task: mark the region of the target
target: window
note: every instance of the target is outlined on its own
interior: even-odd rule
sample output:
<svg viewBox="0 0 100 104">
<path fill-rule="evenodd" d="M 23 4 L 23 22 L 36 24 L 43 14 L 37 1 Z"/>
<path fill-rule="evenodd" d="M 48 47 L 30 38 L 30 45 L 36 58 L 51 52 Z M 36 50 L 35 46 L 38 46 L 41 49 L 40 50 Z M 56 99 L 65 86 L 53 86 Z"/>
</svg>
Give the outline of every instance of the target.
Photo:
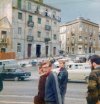
<svg viewBox="0 0 100 104">
<path fill-rule="evenodd" d="M 41 18 L 38 18 L 38 24 L 41 24 Z"/>
<path fill-rule="evenodd" d="M 53 38 L 54 38 L 55 41 L 57 38 L 56 34 L 55 33 Z"/>
<path fill-rule="evenodd" d="M 21 52 L 21 43 L 18 43 L 17 46 L 17 52 Z"/>
<path fill-rule="evenodd" d="M 87 37 L 85 37 L 85 40 L 87 40 Z"/>
<path fill-rule="evenodd" d="M 39 30 L 38 32 L 38 38 L 42 37 L 41 36 L 41 32 Z"/>
<path fill-rule="evenodd" d="M 7 31 L 1 31 L 1 34 L 7 34 Z"/>
<path fill-rule="evenodd" d="M 22 0 L 18 0 L 18 8 L 21 9 L 21 4 Z"/>
<path fill-rule="evenodd" d="M 22 34 L 22 28 L 20 27 L 18 27 L 18 34 Z"/>
<path fill-rule="evenodd" d="M 54 22 L 55 26 L 57 23 L 55 20 Z"/>
<path fill-rule="evenodd" d="M 99 36 L 99 41 L 100 39 L 100 34 Z"/>
<path fill-rule="evenodd" d="M 29 15 L 29 21 L 32 22 L 32 16 Z"/>
<path fill-rule="evenodd" d="M 22 13 L 18 12 L 18 19 L 22 19 Z"/>
<path fill-rule="evenodd" d="M 28 2 L 28 10 L 31 10 L 31 4 L 32 3 Z"/>
<path fill-rule="evenodd" d="M 72 48 L 72 52 L 74 55 L 74 48 Z"/>
<path fill-rule="evenodd" d="M 2 42 L 6 42 L 7 36 L 7 31 L 1 31 L 1 40 Z"/>
<path fill-rule="evenodd" d="M 29 29 L 28 34 L 28 35 L 32 35 L 32 29 Z"/>
<path fill-rule="evenodd" d="M 48 38 L 50 34 L 48 33 L 50 32 L 46 32 L 46 35 Z"/>
<path fill-rule="evenodd" d="M 75 65 L 75 69 L 78 69 L 78 65 Z"/>
<path fill-rule="evenodd" d="M 79 36 L 79 39 L 82 39 L 82 36 Z"/>
</svg>

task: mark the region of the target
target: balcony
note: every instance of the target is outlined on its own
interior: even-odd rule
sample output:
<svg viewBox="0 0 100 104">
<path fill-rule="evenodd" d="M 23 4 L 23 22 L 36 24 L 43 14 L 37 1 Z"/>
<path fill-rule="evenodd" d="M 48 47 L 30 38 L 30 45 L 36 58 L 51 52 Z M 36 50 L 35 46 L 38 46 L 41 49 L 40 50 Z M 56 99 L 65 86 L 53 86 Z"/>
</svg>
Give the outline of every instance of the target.
<svg viewBox="0 0 100 104">
<path fill-rule="evenodd" d="M 47 25 L 45 25 L 45 30 L 51 31 L 49 30 L 51 30 L 51 26 Z"/>
<path fill-rule="evenodd" d="M 29 42 L 33 42 L 34 41 L 34 37 L 32 36 L 27 36 L 27 41 Z"/>
<path fill-rule="evenodd" d="M 7 47 L 7 43 L 6 39 L 0 39 L 0 47 Z"/>
<path fill-rule="evenodd" d="M 44 38 L 44 41 L 47 45 L 48 43 L 48 42 L 52 39 L 48 38 Z"/>
<path fill-rule="evenodd" d="M 28 27 L 32 27 L 33 29 L 34 25 L 34 22 L 30 21 L 27 22 Z"/>
<path fill-rule="evenodd" d="M 78 42 L 80 44 L 84 44 L 84 43 L 83 39 L 79 39 Z"/>
</svg>

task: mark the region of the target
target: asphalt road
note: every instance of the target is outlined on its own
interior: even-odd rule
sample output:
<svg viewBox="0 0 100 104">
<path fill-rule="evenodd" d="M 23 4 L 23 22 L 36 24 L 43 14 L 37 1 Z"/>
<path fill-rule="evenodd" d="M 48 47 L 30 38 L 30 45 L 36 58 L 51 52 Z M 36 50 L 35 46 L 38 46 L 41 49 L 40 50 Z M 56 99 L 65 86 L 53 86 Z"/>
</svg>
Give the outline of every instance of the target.
<svg viewBox="0 0 100 104">
<path fill-rule="evenodd" d="M 33 104 L 33 99 L 34 97 L 37 93 L 38 80 L 39 76 L 37 71 L 36 68 L 28 68 L 28 71 L 31 71 L 32 75 L 28 80 L 24 81 L 4 81 L 4 88 L 2 92 L 0 92 L 0 104 Z M 67 94 L 66 92 L 65 100 L 65 104 L 86 104 L 86 100 L 85 100 L 87 88 L 87 84 L 85 83 L 74 83 L 70 82 L 69 84 L 68 82 Z"/>
</svg>

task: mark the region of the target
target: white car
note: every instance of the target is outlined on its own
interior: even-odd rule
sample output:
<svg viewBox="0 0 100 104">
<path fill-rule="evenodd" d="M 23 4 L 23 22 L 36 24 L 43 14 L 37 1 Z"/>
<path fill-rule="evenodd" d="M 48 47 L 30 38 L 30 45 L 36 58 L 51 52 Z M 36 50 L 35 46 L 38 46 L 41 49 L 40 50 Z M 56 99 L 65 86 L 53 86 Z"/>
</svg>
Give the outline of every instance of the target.
<svg viewBox="0 0 100 104">
<path fill-rule="evenodd" d="M 91 71 L 91 68 L 89 64 L 87 63 L 68 63 L 67 66 L 68 73 L 68 77 L 69 81 L 83 81 L 88 82 L 88 78 Z"/>
</svg>

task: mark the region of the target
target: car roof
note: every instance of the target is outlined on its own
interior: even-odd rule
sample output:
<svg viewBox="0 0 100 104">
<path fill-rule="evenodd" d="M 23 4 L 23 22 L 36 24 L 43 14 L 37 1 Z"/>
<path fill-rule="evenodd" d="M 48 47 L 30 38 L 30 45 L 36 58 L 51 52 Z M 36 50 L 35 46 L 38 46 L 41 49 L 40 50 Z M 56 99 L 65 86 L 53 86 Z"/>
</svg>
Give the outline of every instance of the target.
<svg viewBox="0 0 100 104">
<path fill-rule="evenodd" d="M 82 65 L 89 65 L 89 63 L 69 63 L 66 65 L 72 64 L 73 65 L 77 64 Z"/>
</svg>

